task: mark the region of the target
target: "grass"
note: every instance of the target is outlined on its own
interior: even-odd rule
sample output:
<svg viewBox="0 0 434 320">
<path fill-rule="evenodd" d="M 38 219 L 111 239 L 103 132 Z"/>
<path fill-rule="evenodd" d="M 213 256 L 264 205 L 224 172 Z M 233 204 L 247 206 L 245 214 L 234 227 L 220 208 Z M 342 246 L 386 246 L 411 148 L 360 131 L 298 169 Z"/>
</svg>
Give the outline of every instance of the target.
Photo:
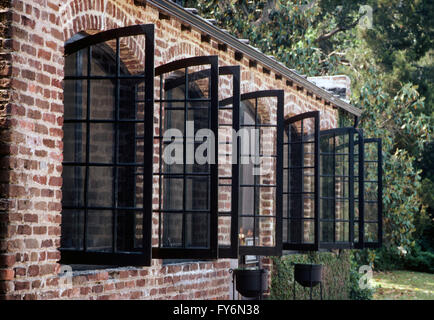
<svg viewBox="0 0 434 320">
<path fill-rule="evenodd" d="M 374 295 L 374 300 L 434 300 L 434 274 L 409 271 L 392 271 L 388 272 L 375 272 L 372 281 L 376 287 L 376 291 Z"/>
</svg>

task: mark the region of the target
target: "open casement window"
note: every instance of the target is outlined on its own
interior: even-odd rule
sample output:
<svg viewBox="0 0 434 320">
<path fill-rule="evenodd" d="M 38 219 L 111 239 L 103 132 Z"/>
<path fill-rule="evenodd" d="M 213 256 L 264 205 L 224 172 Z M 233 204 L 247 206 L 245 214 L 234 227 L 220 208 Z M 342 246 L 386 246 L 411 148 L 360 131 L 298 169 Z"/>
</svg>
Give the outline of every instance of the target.
<svg viewBox="0 0 434 320">
<path fill-rule="evenodd" d="M 363 142 L 360 146 L 360 141 L 363 141 L 363 137 L 360 131 L 351 127 L 349 128 L 340 128 L 322 131 L 320 133 L 320 240 L 319 247 L 325 249 L 332 249 L 353 248 L 356 242 L 360 242 L 362 233 L 359 232 L 359 226 L 363 212 L 363 201 L 359 201 L 359 190 L 363 190 L 363 170 L 359 170 L 363 161 Z M 355 236 L 355 230 L 359 233 Z"/>
<path fill-rule="evenodd" d="M 238 258 L 238 222 L 239 184 L 239 168 L 237 161 L 239 154 L 239 148 L 238 141 L 235 149 L 232 145 L 233 141 L 233 132 L 238 132 L 240 124 L 239 122 L 240 112 L 240 66 L 225 66 L 219 68 L 219 73 L 221 88 L 219 91 L 219 160 L 219 170 L 218 174 L 219 180 L 219 209 L 218 258 Z"/>
<path fill-rule="evenodd" d="M 239 175 L 239 200 L 238 206 L 239 228 L 231 231 L 236 233 L 239 239 L 239 255 L 281 255 L 282 245 L 282 161 L 283 123 L 284 90 L 269 90 L 241 94 L 240 127 L 237 136 Z"/>
<path fill-rule="evenodd" d="M 360 201 L 363 201 L 363 210 L 364 214 L 360 216 L 360 227 L 363 232 L 361 232 L 360 242 L 357 247 L 364 248 L 377 248 L 382 246 L 382 140 L 377 138 L 368 138 L 363 140 L 364 142 L 363 153 L 363 187 L 364 191 L 361 195 Z"/>
<path fill-rule="evenodd" d="M 64 134 L 64 160 L 63 164 L 61 262 L 75 264 L 112 265 L 151 265 L 152 206 L 153 120 L 154 69 L 154 25 L 137 25 L 89 35 L 78 35 L 65 45 Z"/>
<path fill-rule="evenodd" d="M 158 240 L 152 251 L 152 258 L 185 259 L 214 259 L 218 257 L 218 137 L 218 94 L 219 69 L 217 56 L 203 56 L 179 60 L 157 67 L 155 73 L 158 84 L 155 99 L 159 112 L 156 121 L 156 131 L 154 156 L 158 157 L 158 163 L 154 164 L 154 183 L 158 186 L 154 196 L 154 218 L 157 222 Z M 208 76 L 199 76 L 205 72 Z"/>
<path fill-rule="evenodd" d="M 283 250 L 291 250 L 314 251 L 319 250 L 319 133 L 319 111 L 314 111 L 297 115 L 285 120 L 283 152 Z"/>
</svg>

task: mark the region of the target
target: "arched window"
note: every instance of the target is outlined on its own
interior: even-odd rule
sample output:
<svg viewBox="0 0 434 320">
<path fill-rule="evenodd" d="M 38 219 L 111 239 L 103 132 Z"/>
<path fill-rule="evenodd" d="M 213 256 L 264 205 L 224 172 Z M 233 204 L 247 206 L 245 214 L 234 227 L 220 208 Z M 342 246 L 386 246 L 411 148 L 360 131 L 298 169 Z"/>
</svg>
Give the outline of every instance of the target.
<svg viewBox="0 0 434 320">
<path fill-rule="evenodd" d="M 153 68 L 154 52 L 153 25 L 137 25 L 74 38 L 65 46 L 64 133 L 64 144 L 62 216 L 61 259 L 63 263 L 128 265 L 133 264 L 149 265 L 151 246 L 153 110 Z"/>
<path fill-rule="evenodd" d="M 282 90 L 268 90 L 241 94 L 240 125 L 240 130 L 237 137 L 241 139 L 240 146 L 240 154 L 238 162 L 240 169 L 239 216 L 239 255 L 281 255 L 282 243 L 282 156 L 281 150 L 283 141 L 283 117 L 284 95 Z"/>
<path fill-rule="evenodd" d="M 284 173 L 283 200 L 283 250 L 318 250 L 319 246 L 319 240 L 318 236 L 319 230 L 319 111 L 314 111 L 297 115 L 287 119 L 285 122 L 284 145 L 284 165 L 283 169 Z"/>
</svg>

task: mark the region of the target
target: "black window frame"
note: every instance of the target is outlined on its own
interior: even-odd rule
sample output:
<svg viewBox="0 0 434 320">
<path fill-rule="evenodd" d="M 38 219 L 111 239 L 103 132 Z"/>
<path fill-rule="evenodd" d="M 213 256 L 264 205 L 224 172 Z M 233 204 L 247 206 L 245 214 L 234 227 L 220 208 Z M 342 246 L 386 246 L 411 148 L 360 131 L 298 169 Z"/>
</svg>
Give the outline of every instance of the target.
<svg viewBox="0 0 434 320">
<path fill-rule="evenodd" d="M 288 237 L 287 242 L 283 242 L 283 250 L 310 251 L 318 251 L 320 247 L 319 235 L 320 233 L 320 211 L 319 207 L 320 201 L 320 194 L 319 190 L 320 182 L 320 172 L 319 168 L 320 156 L 320 111 L 311 111 L 293 116 L 285 120 L 285 133 L 287 136 L 288 142 L 283 142 L 283 146 L 287 145 L 287 164 L 284 159 L 283 166 L 283 171 L 287 170 L 287 188 L 286 192 L 283 192 L 283 197 L 287 197 L 287 218 L 282 216 L 283 221 L 282 224 L 287 220 L 287 227 Z M 313 150 L 314 162 L 313 167 L 308 167 L 314 171 L 314 185 L 313 192 L 314 208 L 314 213 L 313 218 L 303 218 L 305 217 L 291 219 L 290 216 L 292 210 L 291 203 L 291 194 L 301 195 L 302 199 L 306 193 L 303 188 L 300 192 L 291 192 L 291 181 L 293 180 L 291 176 L 292 171 L 302 171 L 306 168 L 303 163 L 302 167 L 294 166 L 291 163 L 291 157 L 292 153 L 291 146 L 294 145 L 303 148 L 306 143 L 313 144 L 314 146 Z M 289 242 L 290 232 L 290 224 L 291 220 L 300 220 L 300 225 L 305 220 L 310 220 L 314 221 L 314 243 L 302 243 L 302 241 L 295 242 L 297 241 Z M 303 128 L 304 120 L 313 119 L 314 123 L 313 134 L 313 141 L 303 141 Z M 291 126 L 298 122 L 301 122 L 301 132 L 302 130 L 301 140 L 293 142 L 290 139 L 290 132 Z M 303 157 L 299 159 L 303 162 Z M 303 203 L 298 204 L 303 207 Z"/>
<path fill-rule="evenodd" d="M 360 249 L 365 248 L 381 248 L 383 241 L 383 203 L 382 199 L 383 193 L 383 185 L 382 180 L 383 172 L 382 165 L 383 161 L 382 156 L 382 138 L 363 138 L 363 147 L 360 149 L 363 150 L 363 164 L 362 177 L 363 191 L 359 200 L 363 202 L 363 213 L 360 217 L 360 236 L 359 241 L 356 245 L 356 248 Z M 377 241 L 370 241 L 366 240 L 366 224 L 371 224 L 369 223 L 377 224 Z M 370 202 L 377 204 L 377 220 L 367 220 L 366 211 L 366 204 Z M 367 183 L 376 184 L 377 188 L 376 200 L 366 199 L 366 187 Z M 377 169 L 376 176 L 377 180 L 374 181 L 367 179 L 367 172 L 370 170 L 365 166 L 370 163 L 376 163 Z M 367 145 L 369 145 L 374 143 L 377 151 L 374 159 L 367 159 Z M 358 140 L 356 143 L 359 144 Z"/>
<path fill-rule="evenodd" d="M 257 101 L 261 98 L 277 98 L 276 111 L 276 125 L 266 124 L 258 124 L 256 118 L 254 128 L 269 127 L 276 127 L 276 168 L 276 185 L 267 185 L 267 187 L 276 187 L 275 196 L 275 205 L 276 215 L 271 217 L 276 219 L 275 229 L 274 246 L 267 247 L 259 246 L 245 246 L 238 244 L 239 255 L 243 256 L 248 255 L 267 256 L 278 256 L 282 255 L 282 171 L 283 156 L 282 151 L 283 137 L 284 119 L 283 115 L 284 109 L 284 90 L 262 90 L 241 94 L 240 102 L 248 100 L 255 100 L 255 113 L 257 116 Z M 232 237 L 239 239 L 239 230 L 238 229 L 231 229 Z M 239 150 L 241 148 L 237 148 L 237 163 L 239 167 L 241 163 L 241 154 Z M 231 98 L 220 101 L 222 107 L 231 102 Z M 238 201 L 238 224 L 243 215 L 239 214 L 240 201 Z M 240 181 L 238 190 L 243 187 Z M 240 122 L 239 128 L 251 126 L 243 126 Z M 240 142 L 238 138 L 237 140 L 238 147 Z M 258 187 L 256 182 L 253 187 Z M 238 168 L 238 175 L 240 174 L 240 170 Z M 269 217 L 265 215 L 264 217 Z"/>
<path fill-rule="evenodd" d="M 87 233 L 87 219 L 89 207 L 86 200 L 84 207 L 84 231 L 83 250 L 60 248 L 61 256 L 60 262 L 64 264 L 77 264 L 123 266 L 135 265 L 146 266 L 151 266 L 152 220 L 152 197 L 153 177 L 152 172 L 153 158 L 152 154 L 153 146 L 154 64 L 154 24 L 142 24 L 103 31 L 83 38 L 65 45 L 65 56 L 87 48 L 88 62 L 88 71 L 86 76 L 65 76 L 64 80 L 82 80 L 87 81 L 87 113 L 86 120 L 79 121 L 87 126 L 86 158 L 85 162 L 86 172 L 84 191 L 86 199 L 88 180 L 88 169 L 91 164 L 89 160 L 89 127 L 91 122 L 90 117 L 90 84 L 92 80 L 110 79 L 116 81 L 115 108 L 115 119 L 110 121 L 117 128 L 122 122 L 119 118 L 119 84 L 121 79 L 127 79 L 139 82 L 145 82 L 144 101 L 145 114 L 143 120 L 133 120 L 128 122 L 144 123 L 144 151 L 145 149 L 143 164 L 136 165 L 143 168 L 143 208 L 135 208 L 134 210 L 143 212 L 142 239 L 142 250 L 135 252 L 117 252 L 116 239 L 117 212 L 118 208 L 117 203 L 109 208 L 113 212 L 112 245 L 112 252 L 102 252 L 86 251 L 87 247 L 86 237 Z M 125 37 L 138 36 L 145 35 L 145 50 L 144 73 L 135 75 L 120 75 L 120 39 Z M 98 76 L 92 76 L 90 72 L 92 46 L 111 40 L 116 40 L 116 75 Z M 76 166 L 79 164 L 72 162 L 68 163 L 64 162 L 63 166 Z M 115 158 L 113 163 L 109 164 L 114 168 L 119 168 Z M 65 118 L 65 123 L 78 123 L 74 120 L 69 121 Z M 115 135 L 119 135 L 118 128 Z"/>
<path fill-rule="evenodd" d="M 238 218 L 239 188 L 239 167 L 237 161 L 239 154 L 239 141 L 237 140 L 236 154 L 232 148 L 232 162 L 231 177 L 225 177 L 219 176 L 219 186 L 226 186 L 225 184 L 220 182 L 220 180 L 231 180 L 231 206 L 230 213 L 219 211 L 219 216 L 231 216 L 230 246 L 226 246 L 220 245 L 218 249 L 218 258 L 238 258 L 239 249 L 238 234 L 231 230 L 238 230 L 239 223 Z M 239 121 L 240 115 L 240 66 L 224 66 L 219 68 L 219 75 L 228 75 L 232 76 L 232 98 L 231 106 L 224 105 L 224 98 L 219 103 L 219 110 L 232 110 L 232 129 L 237 133 L 241 125 Z M 223 127 L 227 125 L 219 123 L 219 127 Z M 221 142 L 220 145 L 226 144 L 225 142 Z"/>
<path fill-rule="evenodd" d="M 320 167 L 322 167 L 323 156 L 333 156 L 333 175 L 323 175 L 320 168 L 320 190 L 322 189 L 321 185 L 324 177 L 332 177 L 335 185 L 336 177 L 343 178 L 348 177 L 348 197 L 345 198 L 337 197 L 335 191 L 333 197 L 323 197 L 321 192 L 319 196 L 320 200 L 320 216 L 319 220 L 320 226 L 319 245 L 320 249 L 354 249 L 357 245 L 355 238 L 355 224 L 360 222 L 363 216 L 363 192 L 359 192 L 358 197 L 358 205 L 359 219 L 355 219 L 355 196 L 354 198 L 355 183 L 358 183 L 358 190 L 364 190 L 363 185 L 363 165 L 358 165 L 358 172 L 357 177 L 354 173 L 354 164 L 356 160 L 359 164 L 363 164 L 363 142 L 360 146 L 360 141 L 363 141 L 363 134 L 362 130 L 351 127 L 344 127 L 320 131 Z M 333 152 L 323 152 L 321 149 L 321 139 L 332 136 L 333 138 L 348 135 L 348 142 L 337 146 L 336 147 L 334 138 Z M 348 176 L 344 175 L 340 176 L 336 174 L 336 156 L 344 156 L 348 155 Z M 336 219 L 336 199 L 343 200 L 348 200 L 348 220 L 344 219 Z M 348 241 L 336 241 L 336 223 L 348 223 Z M 323 216 L 321 200 L 334 200 L 334 218 L 323 218 Z M 333 241 L 322 241 L 323 223 L 333 223 Z M 363 234 L 359 228 L 358 241 L 360 244 Z M 348 148 L 348 154 L 339 152 L 343 148 Z M 357 154 L 355 154 L 354 147 L 357 144 L 359 148 Z M 354 138 L 357 134 L 357 139 Z M 355 156 L 358 158 L 355 160 Z"/>
<path fill-rule="evenodd" d="M 215 163 L 210 165 L 210 182 L 209 231 L 208 237 L 209 241 L 209 248 L 169 247 L 163 247 L 161 244 L 161 215 L 159 219 L 158 236 L 159 238 L 157 247 L 152 247 L 152 259 L 218 259 L 218 153 L 218 135 L 215 135 Z M 188 68 L 206 65 L 210 65 L 210 83 L 209 102 L 210 128 L 214 133 L 218 133 L 218 85 L 219 75 L 218 56 L 212 55 L 210 56 L 200 56 L 181 59 L 173 61 L 155 68 L 155 78 L 159 77 L 160 86 L 162 86 L 162 75 L 178 70 L 186 70 L 184 76 L 184 83 L 189 84 L 189 77 Z M 160 115 L 160 119 L 157 124 L 159 135 L 155 135 L 155 139 L 159 139 L 160 160 L 158 166 L 158 172 L 153 171 L 153 176 L 159 176 L 159 189 L 161 194 L 162 187 L 161 184 L 163 174 L 162 171 L 162 141 L 163 137 L 161 134 L 163 109 L 162 104 L 170 100 L 161 96 L 163 91 L 160 88 L 160 96 L 155 100 L 155 104 L 159 105 Z M 171 211 L 162 209 L 161 198 L 160 193 L 158 209 L 152 211 L 160 215 L 166 211 Z M 185 97 L 184 102 L 184 110 L 189 99 Z M 183 188 L 183 199 L 185 199 L 185 188 Z M 186 174 L 184 169 L 182 176 L 185 179 Z M 182 210 L 183 218 L 184 220 L 185 210 Z M 189 177 L 195 174 L 188 173 Z M 183 200 L 183 206 L 185 206 L 185 200 Z M 181 232 L 185 233 L 185 227 Z M 184 117 L 186 117 L 186 111 Z"/>
</svg>

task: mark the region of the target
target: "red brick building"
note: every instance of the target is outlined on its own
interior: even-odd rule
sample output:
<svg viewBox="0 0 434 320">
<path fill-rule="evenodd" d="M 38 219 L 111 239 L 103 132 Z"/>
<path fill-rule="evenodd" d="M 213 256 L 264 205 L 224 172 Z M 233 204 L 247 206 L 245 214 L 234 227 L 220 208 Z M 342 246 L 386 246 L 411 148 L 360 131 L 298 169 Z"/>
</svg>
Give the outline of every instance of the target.
<svg viewBox="0 0 434 320">
<path fill-rule="evenodd" d="M 284 249 L 318 249 L 320 241 L 318 183 L 312 180 L 318 170 L 314 132 L 338 127 L 338 109 L 357 120 L 362 112 L 318 85 L 344 89 L 344 98 L 349 92 L 348 78 L 308 79 L 200 17 L 192 10 L 187 10 L 169 1 L 101 0 L 95 1 L 11 0 L 1 2 L 0 169 L 0 298 L 6 299 L 230 299 L 232 292 L 232 276 L 228 270 L 237 266 L 239 256 L 268 256 L 278 254 Z M 164 145 L 163 130 L 177 127 L 185 137 L 188 119 L 199 128 L 211 128 L 218 138 L 214 149 L 218 154 L 218 165 L 185 164 L 168 169 L 162 161 Z M 361 215 L 354 216 L 354 192 L 337 204 L 335 195 L 345 191 L 346 179 L 333 188 L 334 236 L 326 248 L 356 247 L 364 236 L 353 236 Z M 233 165 L 223 160 L 232 156 L 230 129 L 259 128 L 262 161 L 258 170 L 271 169 L 255 178 L 246 173 L 254 167 Z M 284 138 L 284 120 L 311 111 L 320 112 L 291 122 L 293 131 L 311 139 L 298 160 L 307 171 L 301 174 L 302 190 L 289 186 L 287 149 L 289 130 Z M 381 231 L 381 219 L 371 219 L 364 230 Z M 291 216 L 289 201 L 302 211 L 299 217 Z M 271 270 L 270 259 L 262 258 L 262 265 Z M 381 238 L 365 239 L 367 244 L 381 242 Z M 184 158 L 188 147 L 184 142 Z M 381 211 L 378 205 L 372 212 Z"/>
</svg>

